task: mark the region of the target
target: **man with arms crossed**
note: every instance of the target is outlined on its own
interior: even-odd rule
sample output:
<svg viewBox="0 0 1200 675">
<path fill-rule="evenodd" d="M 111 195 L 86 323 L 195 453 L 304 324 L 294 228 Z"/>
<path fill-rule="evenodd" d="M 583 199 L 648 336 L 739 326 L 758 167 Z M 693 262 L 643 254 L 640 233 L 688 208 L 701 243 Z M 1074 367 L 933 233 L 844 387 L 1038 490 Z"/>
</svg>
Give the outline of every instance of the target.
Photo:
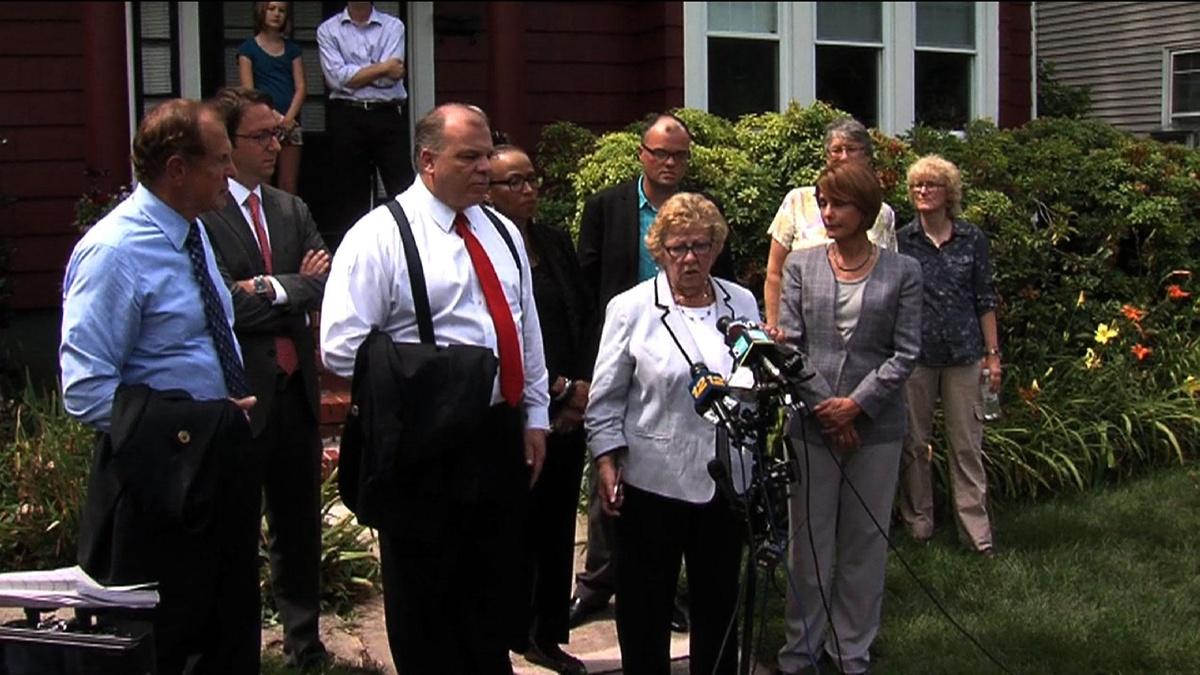
<svg viewBox="0 0 1200 675">
<path fill-rule="evenodd" d="M 328 659 L 318 633 L 321 540 L 320 493 L 322 447 L 319 432 L 319 394 L 313 336 L 306 314 L 319 309 L 330 258 L 306 204 L 296 196 L 270 186 L 284 133 L 268 95 L 251 89 L 225 88 L 214 97 L 214 103 L 224 115 L 237 176 L 228 180 L 228 195 L 222 208 L 201 215 L 216 253 L 218 265 L 233 297 L 235 332 L 241 348 L 251 388 L 258 401 L 250 414 L 255 451 L 264 468 L 262 476 L 269 530 L 268 545 L 273 592 L 284 630 L 284 653 L 288 664 L 304 668 Z"/>
</svg>

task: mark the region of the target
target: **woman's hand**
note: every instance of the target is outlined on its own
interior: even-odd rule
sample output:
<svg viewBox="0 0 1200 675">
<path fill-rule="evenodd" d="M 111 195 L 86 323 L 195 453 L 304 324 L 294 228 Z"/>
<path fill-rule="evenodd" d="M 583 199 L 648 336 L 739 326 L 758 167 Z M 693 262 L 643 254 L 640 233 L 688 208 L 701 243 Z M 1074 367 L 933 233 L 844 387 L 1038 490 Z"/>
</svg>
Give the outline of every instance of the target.
<svg viewBox="0 0 1200 675">
<path fill-rule="evenodd" d="M 609 516 L 616 517 L 620 515 L 620 508 L 623 503 L 623 492 L 619 468 L 617 466 L 612 452 L 595 459 L 599 488 L 598 495 L 601 499 L 602 512 Z"/>
<path fill-rule="evenodd" d="M 855 418 L 861 413 L 861 409 L 855 401 L 846 397 L 830 397 L 816 406 L 813 411 L 821 423 L 823 433 L 830 434 L 852 425 Z"/>
<path fill-rule="evenodd" d="M 999 354 L 991 354 L 984 357 L 981 363 L 981 367 L 989 370 L 989 386 L 991 391 L 995 393 L 999 393 L 1001 386 L 1001 363 Z"/>
<path fill-rule="evenodd" d="M 830 443 L 832 448 L 840 452 L 849 452 L 859 447 L 859 438 L 855 429 L 852 425 L 841 428 L 825 435 Z"/>
</svg>

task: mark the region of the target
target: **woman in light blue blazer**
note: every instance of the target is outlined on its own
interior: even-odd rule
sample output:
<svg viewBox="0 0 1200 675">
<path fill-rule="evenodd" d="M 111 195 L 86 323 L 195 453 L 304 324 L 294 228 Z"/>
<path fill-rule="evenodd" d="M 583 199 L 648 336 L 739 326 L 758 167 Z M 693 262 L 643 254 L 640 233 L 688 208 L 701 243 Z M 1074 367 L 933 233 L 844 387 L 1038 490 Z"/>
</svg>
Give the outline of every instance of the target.
<svg viewBox="0 0 1200 675">
<path fill-rule="evenodd" d="M 790 496 L 792 536 L 789 564 L 794 592 L 788 592 L 786 642 L 778 657 L 782 673 L 798 673 L 817 669 L 826 657 L 840 673 L 864 673 L 870 664 L 868 650 L 879 627 L 887 549 L 886 537 L 906 422 L 903 386 L 913 369 L 920 347 L 922 278 L 917 262 L 871 243 L 866 235 L 880 208 L 883 194 L 874 172 L 864 164 L 850 162 L 827 167 L 817 181 L 817 198 L 831 244 L 790 253 L 785 263 L 779 330 L 804 353 L 808 378 L 798 387 L 807 411 L 790 419 L 788 432 L 798 457 L 800 482 Z"/>
<path fill-rule="evenodd" d="M 699 362 L 721 376 L 731 376 L 732 360 L 716 322 L 721 317 L 758 319 L 758 306 L 750 291 L 730 281 L 711 278 L 710 271 L 727 238 L 728 227 L 714 203 L 699 194 L 680 193 L 664 202 L 644 241 L 661 269 L 658 275 L 613 298 L 608 305 L 585 418 L 589 447 L 594 459 L 605 516 L 616 518 L 616 620 L 624 672 L 649 675 L 670 673 L 670 622 L 681 559 L 686 559 L 691 606 L 690 667 L 693 673 L 734 673 L 737 658 L 736 631 L 728 630 L 736 608 L 742 524 L 707 472 L 707 464 L 716 454 L 716 428 L 695 411 L 691 390 L 691 367 Z M 735 482 L 742 482 L 740 469 L 750 461 L 733 461 Z"/>
</svg>

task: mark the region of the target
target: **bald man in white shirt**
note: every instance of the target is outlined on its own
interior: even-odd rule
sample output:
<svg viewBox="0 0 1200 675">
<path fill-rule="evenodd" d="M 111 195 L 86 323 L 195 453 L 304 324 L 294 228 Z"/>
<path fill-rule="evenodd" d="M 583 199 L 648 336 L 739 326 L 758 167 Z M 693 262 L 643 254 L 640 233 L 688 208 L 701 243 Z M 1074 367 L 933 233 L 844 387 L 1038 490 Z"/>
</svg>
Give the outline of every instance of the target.
<svg viewBox="0 0 1200 675">
<path fill-rule="evenodd" d="M 418 466 L 423 475 L 406 477 L 446 485 L 430 503 L 397 494 L 392 504 L 411 520 L 379 532 L 386 620 L 391 651 L 399 673 L 512 673 L 507 650 L 516 637 L 509 612 L 514 605 L 522 554 L 521 526 L 528 490 L 541 470 L 548 424 L 548 385 L 528 259 L 517 227 L 499 215 L 494 222 L 480 207 L 489 186 L 492 144 L 487 117 L 476 107 L 453 103 L 440 106 L 419 121 L 416 133 L 418 180 L 396 198 L 408 218 L 425 278 L 436 344 L 471 345 L 493 349 L 500 363 L 484 422 L 453 441 L 454 450 Z M 348 232 L 333 260 L 322 311 L 321 340 L 325 365 L 342 376 L 352 376 L 357 349 L 375 326 L 399 343 L 420 343 L 408 266 L 396 222 L 386 207 L 368 213 Z M 496 281 L 503 294 L 497 308 Z"/>
</svg>

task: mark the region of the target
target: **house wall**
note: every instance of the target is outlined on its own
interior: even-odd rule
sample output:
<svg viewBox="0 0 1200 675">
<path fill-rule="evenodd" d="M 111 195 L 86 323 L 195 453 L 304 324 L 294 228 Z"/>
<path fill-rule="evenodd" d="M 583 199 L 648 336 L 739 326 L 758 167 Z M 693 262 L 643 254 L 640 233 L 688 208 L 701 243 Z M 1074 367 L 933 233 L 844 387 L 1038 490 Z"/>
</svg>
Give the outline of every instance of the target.
<svg viewBox="0 0 1200 675">
<path fill-rule="evenodd" d="M 0 139 L 0 193 L 16 201 L 0 210 L 0 236 L 11 251 L 9 277 L 11 294 L 6 301 L 16 310 L 56 305 L 64 262 L 77 235 L 71 226 L 74 204 L 85 188 L 85 124 L 81 2 L 37 3 L 0 2 Z"/>
<path fill-rule="evenodd" d="M 598 132 L 620 128 L 650 112 L 683 105 L 682 4 L 621 2 L 511 3 L 435 3 L 436 102 L 461 101 L 488 107 L 495 100 L 494 86 L 506 86 L 519 92 L 518 119 L 494 120 L 521 145 L 533 147 L 543 126 L 556 121 L 571 121 Z M 520 29 L 520 39 L 496 43 L 489 29 L 498 26 Z"/>
<path fill-rule="evenodd" d="M 12 202 L 0 207 L 0 241 L 9 251 L 7 306 L 13 310 L 6 328 L 0 331 L 0 363 L 28 372 L 39 385 L 54 382 L 62 274 L 65 263 L 79 235 L 73 224 L 75 203 L 89 187 L 110 190 L 129 181 L 129 137 L 124 2 L 68 2 L 46 3 L 0 2 L 0 195 Z M 85 172 L 90 169 L 97 175 L 90 179 Z"/>
<path fill-rule="evenodd" d="M 1033 73 L 1031 61 L 1032 57 L 1032 2 L 1002 2 L 999 7 L 999 116 L 996 124 L 1006 128 L 1019 126 L 1030 120 L 1032 113 L 1032 99 Z"/>
<path fill-rule="evenodd" d="M 1093 109 L 1091 116 L 1133 133 L 1145 134 L 1162 127 L 1164 48 L 1183 44 L 1200 44 L 1200 9 L 1195 2 L 1036 2 L 1037 59 L 1054 62 L 1059 80 L 1064 84 L 1091 86 Z"/>
</svg>

